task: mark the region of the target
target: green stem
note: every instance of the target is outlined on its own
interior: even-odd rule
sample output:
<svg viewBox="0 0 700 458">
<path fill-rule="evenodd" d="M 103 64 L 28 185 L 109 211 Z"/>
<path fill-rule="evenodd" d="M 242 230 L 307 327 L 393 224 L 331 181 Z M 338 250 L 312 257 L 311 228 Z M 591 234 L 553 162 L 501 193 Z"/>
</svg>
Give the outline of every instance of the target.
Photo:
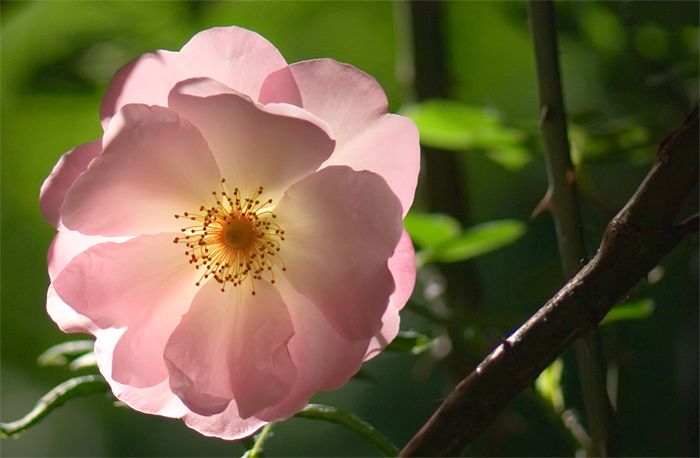
<svg viewBox="0 0 700 458">
<path fill-rule="evenodd" d="M 272 436 L 271 432 L 275 425 L 272 421 L 271 423 L 266 424 L 264 428 L 255 437 L 255 441 L 251 449 L 244 454 L 242 458 L 256 458 L 262 456 L 264 442 L 270 437 Z"/>
<path fill-rule="evenodd" d="M 377 430 L 373 426 L 352 413 L 345 412 L 334 407 L 315 404 L 310 404 L 295 415 L 296 418 L 317 419 L 326 421 L 344 426 L 353 431 L 363 436 L 379 449 L 385 457 L 394 457 L 398 454 L 399 450 L 392 442 Z"/>
<path fill-rule="evenodd" d="M 21 419 L 13 422 L 5 423 L 0 423 L 0 437 L 8 437 L 21 432 L 36 424 L 40 421 L 54 409 L 64 404 L 70 399 L 80 396 L 86 396 L 97 393 L 109 392 L 109 385 L 101 375 L 86 375 L 67 380 L 51 390 L 38 401 L 33 409 Z"/>
<path fill-rule="evenodd" d="M 527 0 L 534 44 L 538 76 L 541 110 L 540 125 L 543 137 L 548 180 L 551 193 L 551 207 L 555 225 L 562 267 L 567 278 L 572 277 L 580 268 L 581 260 L 586 258 L 581 219 L 576 193 L 576 176 L 571 162 L 559 67 L 554 5 L 553 1 Z M 615 419 L 605 386 L 605 365 L 598 333 L 595 329 L 589 334 L 574 344 L 578 362 L 584 403 L 593 445 L 589 453 L 599 456 L 608 456 L 614 453 Z"/>
</svg>

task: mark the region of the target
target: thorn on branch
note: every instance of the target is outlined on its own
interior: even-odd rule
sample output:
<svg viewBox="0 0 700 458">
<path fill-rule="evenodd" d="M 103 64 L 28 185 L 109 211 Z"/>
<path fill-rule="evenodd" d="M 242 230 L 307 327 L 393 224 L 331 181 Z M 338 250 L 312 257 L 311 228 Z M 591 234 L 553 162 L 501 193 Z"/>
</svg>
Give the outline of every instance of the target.
<svg viewBox="0 0 700 458">
<path fill-rule="evenodd" d="M 505 338 L 497 334 L 493 334 L 493 335 L 503 346 L 505 351 L 506 350 L 510 350 L 512 346 L 511 342 Z"/>
</svg>

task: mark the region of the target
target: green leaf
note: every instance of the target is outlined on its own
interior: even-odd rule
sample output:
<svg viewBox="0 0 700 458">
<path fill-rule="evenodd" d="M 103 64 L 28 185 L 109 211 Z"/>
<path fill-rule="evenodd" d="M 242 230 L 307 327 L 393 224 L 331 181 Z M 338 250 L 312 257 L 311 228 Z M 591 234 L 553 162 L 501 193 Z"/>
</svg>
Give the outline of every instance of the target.
<svg viewBox="0 0 700 458">
<path fill-rule="evenodd" d="M 535 387 L 538 393 L 551 404 L 555 412 L 560 413 L 564 411 L 564 399 L 561 384 L 561 378 L 564 365 L 562 360 L 558 358 L 541 373 L 536 380 Z"/>
<path fill-rule="evenodd" d="M 52 346 L 39 356 L 37 361 L 40 366 L 54 366 L 65 365 L 67 364 L 76 357 L 93 351 L 94 345 L 94 340 L 79 340 L 77 341 L 70 341 Z"/>
<path fill-rule="evenodd" d="M 618 321 L 635 320 L 646 318 L 652 315 L 654 311 L 655 305 L 654 301 L 650 299 L 643 299 L 625 303 L 614 306 L 601 322 L 601 325 L 607 324 Z"/>
<path fill-rule="evenodd" d="M 428 257 L 429 261 L 449 263 L 464 261 L 491 252 L 509 244 L 520 238 L 526 232 L 526 225 L 521 221 L 510 219 L 492 221 L 468 228 L 463 234 L 456 238 L 447 241 L 433 248 Z"/>
<path fill-rule="evenodd" d="M 414 331 L 400 331 L 394 339 L 385 349 L 385 351 L 408 353 L 415 355 L 420 354 L 430 349 L 435 344 L 435 340 Z"/>
<path fill-rule="evenodd" d="M 353 431 L 361 435 L 374 445 L 387 457 L 394 457 L 398 454 L 399 450 L 391 441 L 370 424 L 354 414 L 343 411 L 334 407 L 316 404 L 310 404 L 293 416 L 296 418 L 316 419 L 338 424 L 344 426 Z"/>
<path fill-rule="evenodd" d="M 95 352 L 93 351 L 82 355 L 72 361 L 69 365 L 70 370 L 77 371 L 81 369 L 92 368 L 97 366 L 97 360 Z"/>
<path fill-rule="evenodd" d="M 423 248 L 433 246 L 445 241 L 453 238 L 460 234 L 462 230 L 460 223 L 454 217 L 440 213 L 427 213 L 410 211 L 404 219 L 404 225 L 414 243 Z"/>
<path fill-rule="evenodd" d="M 86 396 L 97 393 L 104 393 L 110 390 L 109 385 L 101 375 L 86 375 L 67 380 L 51 390 L 38 401 L 33 409 L 21 419 L 10 423 L 0 423 L 0 437 L 8 437 L 21 432 L 38 423 L 54 409 L 63 405 L 70 399 L 81 396 Z"/>
<path fill-rule="evenodd" d="M 489 150 L 486 155 L 494 162 L 510 170 L 518 170 L 525 166 L 530 160 L 530 156 L 526 149 L 520 146 L 501 145 L 498 149 Z"/>
<path fill-rule="evenodd" d="M 439 99 L 430 99 L 418 103 L 402 110 L 401 114 L 411 118 L 419 128 L 421 143 L 426 146 L 455 151 L 464 151 L 470 149 L 479 149 L 486 150 L 490 158 L 496 162 L 508 168 L 515 169 L 520 168 L 530 160 L 530 156 L 526 149 L 521 146 L 524 134 L 519 130 L 503 126 L 496 115 L 492 110 L 467 105 L 453 100 Z"/>
</svg>

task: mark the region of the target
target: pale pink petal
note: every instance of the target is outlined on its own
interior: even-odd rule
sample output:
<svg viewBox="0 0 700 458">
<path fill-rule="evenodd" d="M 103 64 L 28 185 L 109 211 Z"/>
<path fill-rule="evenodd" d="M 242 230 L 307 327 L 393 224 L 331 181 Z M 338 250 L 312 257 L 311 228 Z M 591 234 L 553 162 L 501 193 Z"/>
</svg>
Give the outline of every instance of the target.
<svg viewBox="0 0 700 458">
<path fill-rule="evenodd" d="M 379 117 L 387 113 L 388 103 L 384 91 L 374 78 L 350 65 L 340 63 L 331 59 L 318 59 L 291 64 L 287 69 L 279 70 L 277 74 L 270 75 L 261 88 L 259 101 L 264 104 L 277 102 L 294 103 L 301 100 L 300 106 L 327 122 L 332 128 L 338 144 L 342 145 L 364 130 Z M 290 73 L 294 80 L 295 85 L 283 76 Z"/>
<path fill-rule="evenodd" d="M 169 102 L 170 107 L 197 126 L 206 139 L 227 182 L 243 191 L 245 196 L 263 186 L 266 190 L 263 197 L 278 196 L 292 183 L 316 170 L 332 154 L 334 142 L 326 131 L 327 126 L 304 111 L 290 105 L 264 106 L 254 103 L 247 97 L 230 90 L 226 93 L 219 83 L 205 78 L 181 83 L 172 91 Z"/>
<path fill-rule="evenodd" d="M 394 289 L 394 282 L 386 262 L 392 255 L 402 233 L 401 205 L 382 178 L 372 172 L 356 172 L 348 167 L 332 166 L 321 170 L 290 187 L 275 209 L 278 217 L 276 221 L 285 232 L 280 254 L 287 268 L 285 273 L 296 290 L 316 305 L 336 331 L 349 340 L 369 339 L 377 334 L 381 327 L 381 319 L 389 303 L 389 298 Z"/>
<path fill-rule="evenodd" d="M 68 191 L 77 177 L 87 169 L 89 163 L 102 152 L 102 138 L 81 145 L 64 154 L 59 160 L 49 176 L 42 185 L 40 193 L 40 206 L 43 217 L 52 225 L 56 228 L 59 228 L 60 222 L 60 216 L 59 212 Z"/>
<path fill-rule="evenodd" d="M 94 333 L 99 329 L 90 319 L 78 313 L 61 299 L 57 294 L 52 284 L 48 287 L 47 296 L 47 305 L 46 303 L 47 312 L 52 319 L 59 327 L 63 332 L 70 333 L 80 332 L 85 333 Z"/>
<path fill-rule="evenodd" d="M 255 295 L 251 294 L 251 284 L 247 282 L 222 292 L 221 285 L 213 279 L 204 284 L 192 303 L 190 310 L 172 334 L 165 349 L 164 355 L 170 375 L 171 388 L 193 412 L 203 415 L 210 415 L 222 412 L 233 399 L 242 418 L 248 418 L 263 409 L 280 402 L 287 396 L 297 377 L 297 370 L 290 358 L 287 345 L 294 331 L 287 307 L 275 287 L 265 280 L 255 282 Z"/>
<path fill-rule="evenodd" d="M 398 334 L 400 321 L 399 310 L 403 308 L 410 296 L 414 288 L 416 275 L 415 266 L 415 253 L 409 234 L 404 230 L 400 241 L 393 255 L 389 260 L 388 265 L 394 279 L 396 288 L 390 299 L 390 303 L 382 319 L 383 326 L 379 334 L 374 337 L 371 342 L 364 359 L 369 360 L 383 350 Z"/>
<path fill-rule="evenodd" d="M 383 177 L 400 200 L 403 208 L 403 217 L 407 214 L 414 198 L 420 166 L 420 152 L 418 131 L 414 123 L 408 118 L 391 114 L 387 114 L 378 119 L 365 130 L 345 143 L 339 144 L 334 153 L 322 166 L 339 165 L 348 165 L 357 170 L 367 170 L 375 172 Z"/>
<path fill-rule="evenodd" d="M 104 152 L 91 163 L 87 171 L 78 177 L 66 196 L 61 212 L 64 225 L 85 235 L 124 236 L 180 230 L 184 222 L 175 218 L 175 214 L 197 211 L 201 205 L 209 206 L 215 203 L 211 192 L 219 189 L 220 175 L 214 158 L 199 131 L 189 122 L 167 108 L 130 105 L 124 107 L 114 119 L 105 137 Z"/>
<path fill-rule="evenodd" d="M 391 297 L 391 305 L 398 310 L 402 309 L 410 297 L 414 289 L 416 276 L 415 251 L 408 232 L 404 229 L 400 240 L 393 255 L 389 260 L 388 265 L 394 279 L 396 288 Z"/>
<path fill-rule="evenodd" d="M 117 238 L 97 236 L 86 236 L 74 231 L 63 229 L 58 232 L 54 238 L 49 248 L 47 260 L 49 276 L 51 280 L 55 279 L 62 269 L 78 254 L 99 243 L 110 242 L 123 242 L 129 238 Z"/>
<path fill-rule="evenodd" d="M 126 403 L 132 408 L 141 412 L 160 415 L 173 418 L 180 418 L 189 411 L 171 391 L 167 379 L 149 387 L 138 387 L 119 383 L 112 378 L 113 368 L 113 351 L 127 329 L 106 328 L 96 332 L 95 352 L 97 357 L 100 371 L 109 383 L 113 393 L 117 398 Z"/>
<path fill-rule="evenodd" d="M 186 311 L 197 290 L 195 284 L 200 274 L 189 264 L 181 246 L 173 243 L 174 234 L 141 235 L 122 243 L 107 242 L 95 245 L 74 257 L 52 283 L 59 297 L 79 314 L 84 315 L 100 328 L 128 328 L 112 350 L 114 359 L 111 376 L 116 381 L 138 387 L 152 386 L 167 378 L 167 373 L 162 354 L 169 335 L 178 323 L 181 315 Z"/>
<path fill-rule="evenodd" d="M 223 412 L 209 416 L 200 415 L 193 412 L 189 412 L 185 415 L 182 418 L 188 426 L 206 436 L 215 437 L 227 440 L 234 440 L 249 436 L 262 427 L 266 422 L 255 417 L 251 417 L 243 419 L 239 413 L 235 402 L 231 402 Z"/>
<path fill-rule="evenodd" d="M 300 106 L 327 122 L 331 127 L 337 143 L 334 153 L 324 165 L 348 165 L 357 170 L 371 170 L 383 176 L 402 203 L 404 216 L 413 201 L 420 164 L 420 155 L 418 131 L 411 119 L 387 113 L 387 99 L 382 89 L 374 78 L 351 66 L 328 59 L 321 59 L 295 63 L 270 75 L 263 86 L 260 97 L 260 103 L 284 102 Z"/>
<path fill-rule="evenodd" d="M 197 34 L 184 46 L 180 52 L 158 51 L 146 54 L 131 62 L 117 72 L 107 90 L 100 109 L 103 126 L 105 131 L 111 118 L 123 106 L 130 103 L 167 106 L 168 93 L 177 82 L 194 77 L 207 77 L 212 78 L 247 95 L 256 100 L 263 81 L 268 74 L 286 66 L 285 60 L 274 46 L 258 34 L 238 27 L 208 29 Z"/>
<path fill-rule="evenodd" d="M 280 291 L 289 309 L 294 325 L 295 333 L 288 346 L 292 358 L 299 371 L 299 375 L 293 389 L 283 402 L 256 415 L 260 419 L 271 421 L 277 421 L 291 416 L 308 404 L 309 399 L 316 391 L 336 389 L 345 383 L 359 370 L 370 340 L 349 341 L 342 337 L 328 322 L 315 305 L 294 290 L 283 276 L 275 284 Z"/>
<path fill-rule="evenodd" d="M 260 91 L 258 101 L 263 104 L 274 103 L 286 103 L 294 105 L 298 107 L 303 107 L 303 103 L 300 91 L 291 68 L 299 64 L 292 64 L 292 66 L 288 66 L 278 70 L 267 76 Z"/>
</svg>

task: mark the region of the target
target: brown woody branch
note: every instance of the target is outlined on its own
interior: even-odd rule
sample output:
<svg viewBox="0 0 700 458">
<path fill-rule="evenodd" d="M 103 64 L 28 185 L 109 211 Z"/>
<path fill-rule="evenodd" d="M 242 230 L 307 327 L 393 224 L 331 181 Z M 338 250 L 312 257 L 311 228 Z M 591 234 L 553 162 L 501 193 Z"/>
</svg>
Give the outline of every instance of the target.
<svg viewBox="0 0 700 458">
<path fill-rule="evenodd" d="M 655 162 L 647 176 L 625 207 L 609 223 L 595 257 L 551 299 L 524 324 L 482 361 L 473 372 L 458 385 L 429 420 L 401 451 L 398 456 L 455 456 L 491 424 L 498 414 L 574 341 L 584 335 L 601 321 L 615 303 L 624 297 L 687 233 L 698 231 L 698 215 L 694 216 L 677 225 L 674 221 L 691 191 L 697 186 L 699 147 L 697 107 L 683 125 L 660 145 Z"/>
</svg>

